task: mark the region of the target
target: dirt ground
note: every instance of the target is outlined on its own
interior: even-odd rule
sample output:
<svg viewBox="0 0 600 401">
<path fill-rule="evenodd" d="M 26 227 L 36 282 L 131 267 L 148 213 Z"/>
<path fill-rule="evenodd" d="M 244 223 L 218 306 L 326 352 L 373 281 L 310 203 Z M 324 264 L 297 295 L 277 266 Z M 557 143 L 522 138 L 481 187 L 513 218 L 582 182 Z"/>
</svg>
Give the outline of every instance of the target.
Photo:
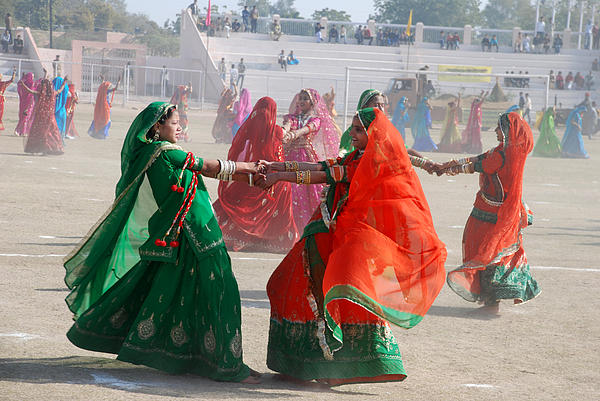
<svg viewBox="0 0 600 401">
<path fill-rule="evenodd" d="M 16 99 L 8 97 L 4 121 L 7 129 L 0 136 L 0 224 L 1 230 L 0 259 L 0 400 L 124 400 L 233 399 L 332 400 L 336 399 L 475 400 L 599 400 L 600 388 L 600 301 L 597 293 L 600 286 L 600 207 L 600 139 L 585 141 L 590 160 L 529 158 L 524 185 L 525 198 L 535 214 L 534 225 L 525 231 L 525 247 L 533 272 L 544 292 L 536 299 L 519 307 L 502 303 L 499 315 L 489 315 L 444 288 L 425 319 L 412 330 L 393 329 L 401 348 L 408 377 L 400 383 L 346 385 L 332 389 L 292 384 L 277 379 L 265 366 L 270 305 L 265 290 L 266 281 L 283 256 L 274 254 L 230 253 L 242 296 L 244 359 L 249 366 L 265 374 L 261 385 L 219 383 L 192 376 L 172 376 L 155 370 L 116 361 L 112 355 L 89 352 L 75 347 L 64 336 L 73 321 L 64 301 L 67 291 L 63 281 L 62 259 L 112 203 L 120 166 L 120 144 L 138 108 L 115 106 L 110 137 L 105 141 L 94 140 L 85 134 L 92 117 L 92 105 L 83 104 L 77 109 L 76 122 L 81 138 L 67 142 L 65 155 L 54 157 L 24 155 L 22 138 L 11 136 L 18 119 Z M 439 235 L 448 246 L 448 270 L 460 262 L 462 230 L 477 190 L 477 176 L 436 177 L 419 172 Z M 228 146 L 214 144 L 210 132 L 215 113 L 191 112 L 192 141 L 183 147 L 206 158 L 226 157 Z M 484 145 L 491 148 L 496 138 L 493 132 L 484 132 Z M 214 200 L 218 182 L 205 180 Z M 439 162 L 453 157 L 449 154 L 429 154 Z"/>
</svg>

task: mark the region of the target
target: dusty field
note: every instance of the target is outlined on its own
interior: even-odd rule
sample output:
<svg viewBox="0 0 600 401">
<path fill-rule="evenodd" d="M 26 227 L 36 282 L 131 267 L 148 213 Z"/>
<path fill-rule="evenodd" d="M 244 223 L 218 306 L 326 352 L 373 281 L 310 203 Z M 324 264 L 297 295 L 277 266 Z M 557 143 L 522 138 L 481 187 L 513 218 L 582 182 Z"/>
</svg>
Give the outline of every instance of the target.
<svg viewBox="0 0 600 401">
<path fill-rule="evenodd" d="M 600 206 L 600 140 L 585 140 L 591 160 L 579 160 L 530 158 L 526 167 L 525 198 L 536 215 L 534 225 L 525 231 L 525 247 L 535 275 L 544 291 L 537 299 L 518 307 L 502 304 L 499 316 L 489 316 L 444 288 L 424 321 L 413 330 L 394 329 L 409 377 L 402 383 L 349 385 L 333 389 L 300 386 L 279 381 L 267 370 L 265 362 L 268 329 L 269 305 L 265 290 L 266 281 L 281 259 L 281 255 L 232 253 L 233 266 L 241 290 L 243 310 L 243 340 L 245 361 L 256 370 L 266 373 L 262 385 L 220 384 L 194 376 L 171 376 L 151 369 L 115 361 L 112 355 L 89 352 L 73 347 L 64 336 L 73 321 L 63 300 L 67 294 L 63 279 L 62 255 L 66 255 L 111 203 L 119 170 L 119 152 L 124 135 L 137 110 L 115 106 L 110 138 L 102 142 L 85 135 L 92 113 L 91 105 L 80 106 L 76 119 L 81 138 L 68 142 L 65 155 L 57 157 L 25 156 L 21 138 L 11 136 L 16 124 L 16 99 L 8 98 L 4 122 L 7 128 L 0 137 L 0 228 L 0 381 L 0 400 L 165 400 L 178 398 L 199 399 L 332 399 L 479 400 L 598 400 L 600 389 L 600 301 L 597 294 L 600 287 Z M 462 228 L 470 211 L 477 184 L 477 176 L 435 177 L 419 173 L 430 203 L 436 227 L 449 252 L 448 269 L 460 262 Z M 184 147 L 206 158 L 225 157 L 228 146 L 213 144 L 210 129 L 215 114 L 198 112 L 191 115 L 193 141 Z M 492 146 L 496 136 L 492 132 L 484 133 L 485 146 Z M 216 196 L 217 182 L 206 180 L 212 195 Z M 437 161 L 452 157 L 447 154 L 432 154 Z"/>
</svg>

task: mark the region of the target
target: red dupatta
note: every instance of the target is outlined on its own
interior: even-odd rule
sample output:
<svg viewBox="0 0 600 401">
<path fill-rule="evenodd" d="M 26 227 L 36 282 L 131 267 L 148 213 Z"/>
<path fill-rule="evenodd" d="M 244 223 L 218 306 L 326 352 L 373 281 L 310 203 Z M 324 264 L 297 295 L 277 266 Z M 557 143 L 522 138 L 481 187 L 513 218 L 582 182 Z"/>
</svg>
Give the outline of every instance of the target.
<svg viewBox="0 0 600 401">
<path fill-rule="evenodd" d="M 370 312 L 406 329 L 412 327 L 420 321 L 431 306 L 444 284 L 445 274 L 444 264 L 447 256 L 445 246 L 437 237 L 429 208 L 418 177 L 413 169 L 401 136 L 382 111 L 375 109 L 375 119 L 368 128 L 369 141 L 350 184 L 348 199 L 342 212 L 338 215 L 333 236 L 332 252 L 328 261 L 323 280 L 323 289 L 327 322 L 338 340 L 343 341 L 340 326 L 344 301 L 350 301 L 361 306 Z"/>
<path fill-rule="evenodd" d="M 257 187 L 248 187 L 246 183 L 220 181 L 218 191 L 219 197 L 215 203 L 215 210 L 224 212 L 230 220 L 234 222 L 239 229 L 259 240 L 265 240 L 280 243 L 280 238 L 285 237 L 290 248 L 298 237 L 298 232 L 293 217 L 291 193 L 291 184 L 286 182 L 276 183 L 268 193 Z M 270 97 L 263 97 L 257 102 L 248 118 L 242 125 L 234 138 L 228 154 L 228 160 L 251 162 L 261 160 L 283 161 L 283 152 L 282 148 L 283 130 L 276 124 L 277 110 L 276 103 Z"/>
<path fill-rule="evenodd" d="M 108 123 L 110 119 L 110 105 L 107 98 L 108 91 L 111 84 L 109 81 L 103 81 L 98 88 L 95 106 L 94 111 L 94 128 L 96 132 L 101 131 Z M 114 96 L 114 90 L 113 92 L 113 98 Z M 111 101 L 112 104 L 112 98 Z"/>
</svg>

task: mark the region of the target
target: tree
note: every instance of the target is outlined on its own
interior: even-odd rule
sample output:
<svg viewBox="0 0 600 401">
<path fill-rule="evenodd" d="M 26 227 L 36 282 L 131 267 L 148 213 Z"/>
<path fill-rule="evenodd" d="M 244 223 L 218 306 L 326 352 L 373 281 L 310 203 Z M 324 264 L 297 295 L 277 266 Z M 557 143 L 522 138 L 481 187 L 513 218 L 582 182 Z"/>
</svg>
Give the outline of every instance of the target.
<svg viewBox="0 0 600 401">
<path fill-rule="evenodd" d="M 325 16 L 329 21 L 344 21 L 351 22 L 351 16 L 342 10 L 338 10 L 325 8 L 321 10 L 315 10 L 312 15 L 312 19 L 317 20 Z"/>
<path fill-rule="evenodd" d="M 271 7 L 269 0 L 239 0 L 238 5 L 242 10 L 244 6 L 248 6 L 249 12 L 253 6 L 257 6 L 258 11 L 260 16 L 266 16 L 270 15 Z"/>
<path fill-rule="evenodd" d="M 490 0 L 483 11 L 487 27 L 497 29 L 511 29 L 516 26 L 525 29 L 534 29 L 535 25 L 535 20 L 536 8 L 529 1 L 519 0 Z"/>
<path fill-rule="evenodd" d="M 411 0 L 375 0 L 374 5 L 377 22 L 383 22 L 401 24 L 407 24 L 411 8 L 413 11 L 413 23 L 421 22 L 427 25 L 460 27 L 466 24 L 477 25 L 481 22 L 480 5 L 480 0 L 439 0 L 433 1 Z"/>
<path fill-rule="evenodd" d="M 277 0 L 270 8 L 271 14 L 278 14 L 282 18 L 294 18 L 299 19 L 300 15 L 299 11 L 295 9 L 294 4 L 294 0 Z"/>
</svg>

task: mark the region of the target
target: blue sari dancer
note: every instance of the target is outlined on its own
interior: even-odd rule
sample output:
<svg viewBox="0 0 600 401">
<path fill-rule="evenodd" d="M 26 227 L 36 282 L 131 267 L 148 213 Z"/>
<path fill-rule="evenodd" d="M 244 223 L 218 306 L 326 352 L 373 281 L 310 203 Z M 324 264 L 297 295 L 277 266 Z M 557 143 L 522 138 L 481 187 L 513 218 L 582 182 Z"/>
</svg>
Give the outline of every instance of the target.
<svg viewBox="0 0 600 401">
<path fill-rule="evenodd" d="M 571 111 L 566 123 L 566 130 L 561 143 L 562 149 L 562 156 L 568 158 L 590 158 L 584 147 L 582 136 L 582 114 L 586 109 L 586 107 L 582 105 Z"/>
<path fill-rule="evenodd" d="M 55 106 L 55 118 L 61 137 L 64 140 L 66 133 L 66 119 L 67 121 L 66 104 L 67 98 L 69 93 L 68 84 L 65 84 L 65 88 L 61 92 L 56 95 Z M 62 77 L 56 77 L 53 81 L 53 86 L 55 91 L 58 91 L 62 87 L 64 80 Z"/>
<path fill-rule="evenodd" d="M 429 128 L 431 128 L 432 124 L 430 109 L 427 96 L 426 98 L 425 96 L 418 106 L 416 112 L 411 128 L 412 135 L 415 140 L 412 149 L 419 151 L 433 151 L 437 150 L 437 146 L 432 139 L 429 132 Z"/>
<path fill-rule="evenodd" d="M 402 137 L 405 142 L 406 140 L 406 134 L 405 132 L 406 126 L 410 120 L 407 110 L 406 104 L 407 98 L 403 96 L 397 103 L 396 108 L 395 106 L 392 122 L 396 129 L 400 132 Z"/>
</svg>

